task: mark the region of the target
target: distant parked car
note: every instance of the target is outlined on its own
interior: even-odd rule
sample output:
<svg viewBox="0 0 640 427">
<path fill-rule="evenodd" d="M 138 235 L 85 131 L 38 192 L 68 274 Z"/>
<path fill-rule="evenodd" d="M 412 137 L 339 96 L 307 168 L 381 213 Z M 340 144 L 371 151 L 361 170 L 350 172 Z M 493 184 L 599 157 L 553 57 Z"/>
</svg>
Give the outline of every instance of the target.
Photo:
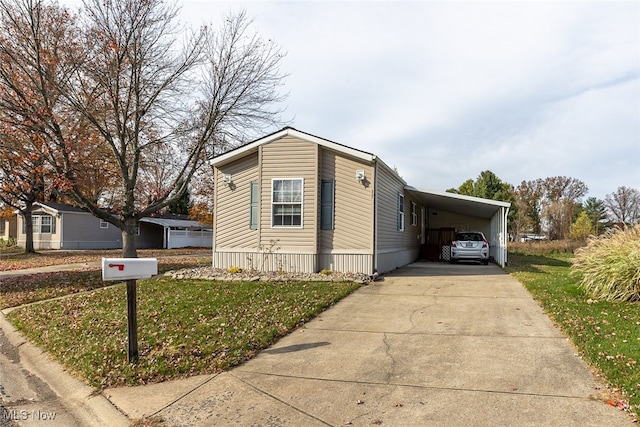
<svg viewBox="0 0 640 427">
<path fill-rule="evenodd" d="M 489 244 L 482 232 L 470 231 L 456 233 L 454 239 L 451 243 L 451 247 L 450 262 L 453 263 L 463 260 L 473 260 L 481 262 L 485 265 L 487 265 L 489 260 Z"/>
</svg>

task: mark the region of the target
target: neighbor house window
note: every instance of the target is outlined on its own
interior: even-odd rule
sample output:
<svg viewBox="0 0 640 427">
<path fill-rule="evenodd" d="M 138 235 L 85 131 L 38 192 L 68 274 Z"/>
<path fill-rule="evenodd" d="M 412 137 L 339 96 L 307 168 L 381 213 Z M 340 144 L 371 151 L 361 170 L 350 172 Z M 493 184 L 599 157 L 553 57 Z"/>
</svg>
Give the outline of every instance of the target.
<svg viewBox="0 0 640 427">
<path fill-rule="evenodd" d="M 302 227 L 303 195 L 303 179 L 272 179 L 272 226 L 277 227 Z"/>
<path fill-rule="evenodd" d="M 47 234 L 48 234 L 52 233 L 52 217 L 48 215 L 42 215 L 41 218 L 40 233 Z"/>
<path fill-rule="evenodd" d="M 249 218 L 250 226 L 249 228 L 252 230 L 258 230 L 259 208 L 259 186 L 257 181 L 252 181 L 250 184 L 250 214 Z"/>
<path fill-rule="evenodd" d="M 321 229 L 326 230 L 330 230 L 334 229 L 334 216 L 335 180 L 321 180 L 321 208 L 320 215 Z"/>
<path fill-rule="evenodd" d="M 411 203 L 411 212 L 410 210 L 411 218 L 411 225 L 416 226 L 418 225 L 418 220 L 417 207 L 416 203 L 412 202 Z"/>
<path fill-rule="evenodd" d="M 100 228 L 103 229 L 107 229 L 109 225 L 110 224 L 106 221 L 102 219 L 100 219 Z"/>
<path fill-rule="evenodd" d="M 55 233 L 55 222 L 51 215 L 43 214 L 38 214 L 36 215 L 32 215 L 33 232 L 41 234 L 50 234 Z M 23 221 L 23 233 L 26 233 L 26 221 Z"/>
<path fill-rule="evenodd" d="M 4 218 L 0 218 L 0 234 L 4 234 L 6 229 L 6 225 L 5 227 L 6 222 Z"/>
<path fill-rule="evenodd" d="M 402 194 L 398 194 L 398 207 L 397 224 L 397 228 L 400 232 L 405 230 L 405 202 L 404 195 Z"/>
</svg>

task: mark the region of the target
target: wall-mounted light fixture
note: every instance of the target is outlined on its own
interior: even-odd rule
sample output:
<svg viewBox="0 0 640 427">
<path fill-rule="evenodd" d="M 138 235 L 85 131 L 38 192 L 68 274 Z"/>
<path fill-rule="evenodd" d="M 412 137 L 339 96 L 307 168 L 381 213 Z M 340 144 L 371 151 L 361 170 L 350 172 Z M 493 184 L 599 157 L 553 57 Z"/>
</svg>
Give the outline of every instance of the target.
<svg viewBox="0 0 640 427">
<path fill-rule="evenodd" d="M 223 181 L 226 184 L 231 184 L 232 182 L 232 175 L 230 174 L 224 174 Z"/>
<path fill-rule="evenodd" d="M 365 171 L 363 170 L 356 170 L 356 180 L 360 183 L 362 183 L 365 179 Z"/>
</svg>

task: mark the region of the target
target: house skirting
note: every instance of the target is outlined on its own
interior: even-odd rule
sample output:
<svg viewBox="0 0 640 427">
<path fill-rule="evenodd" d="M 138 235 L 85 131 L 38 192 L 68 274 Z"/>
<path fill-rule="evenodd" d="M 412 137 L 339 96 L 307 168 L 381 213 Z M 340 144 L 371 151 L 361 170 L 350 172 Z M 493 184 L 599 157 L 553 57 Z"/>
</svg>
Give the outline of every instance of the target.
<svg viewBox="0 0 640 427">
<path fill-rule="evenodd" d="M 213 255 L 213 268 L 227 269 L 231 267 L 239 267 L 243 269 L 252 269 L 262 271 L 277 271 L 313 273 L 323 270 L 329 270 L 339 272 L 363 273 L 368 274 L 372 273 L 373 254 L 329 253 L 314 254 L 310 253 L 297 253 L 275 252 L 271 253 L 251 251 L 243 251 L 225 252 L 215 251 Z"/>
<path fill-rule="evenodd" d="M 417 247 L 408 249 L 403 248 L 379 251 L 377 255 L 376 270 L 380 273 L 384 273 L 409 264 L 417 260 L 419 256 L 420 249 Z"/>
</svg>

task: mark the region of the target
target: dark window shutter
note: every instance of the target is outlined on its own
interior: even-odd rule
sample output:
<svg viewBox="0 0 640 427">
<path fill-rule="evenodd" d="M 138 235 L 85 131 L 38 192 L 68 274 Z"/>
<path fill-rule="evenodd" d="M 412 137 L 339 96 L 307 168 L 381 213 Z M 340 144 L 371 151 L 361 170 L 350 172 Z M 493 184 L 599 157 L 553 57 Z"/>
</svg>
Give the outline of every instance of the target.
<svg viewBox="0 0 640 427">
<path fill-rule="evenodd" d="M 257 181 L 252 181 L 250 184 L 250 230 L 258 230 L 259 210 L 259 186 Z"/>
<path fill-rule="evenodd" d="M 334 180 L 321 180 L 321 210 L 320 214 L 321 218 L 321 229 L 326 230 L 330 230 L 334 229 L 334 190 L 335 184 Z"/>
</svg>

